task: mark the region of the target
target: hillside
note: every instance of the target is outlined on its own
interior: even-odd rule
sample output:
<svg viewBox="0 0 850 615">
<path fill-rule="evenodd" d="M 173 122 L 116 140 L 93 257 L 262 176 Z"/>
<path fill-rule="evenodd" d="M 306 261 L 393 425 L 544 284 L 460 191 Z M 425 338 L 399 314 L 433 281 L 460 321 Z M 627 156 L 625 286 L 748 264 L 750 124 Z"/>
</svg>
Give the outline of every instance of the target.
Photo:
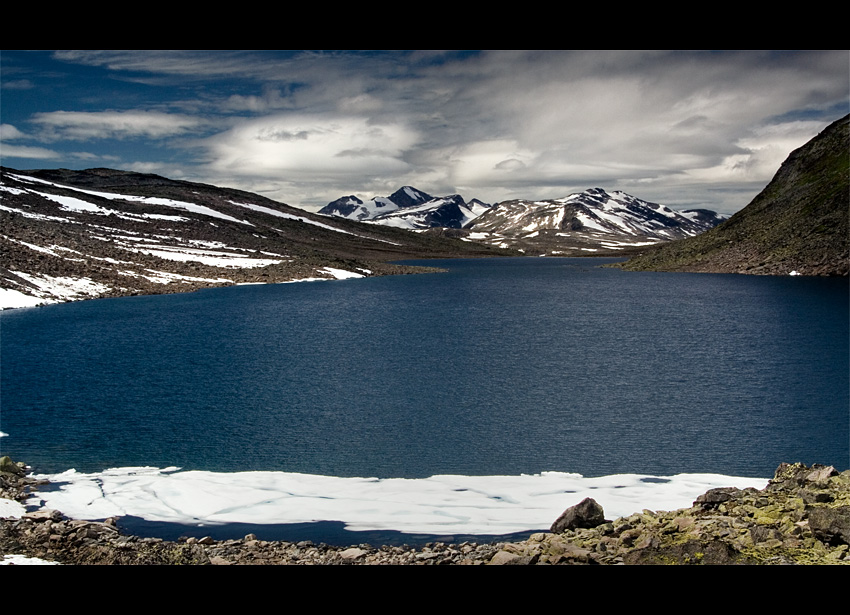
<svg viewBox="0 0 850 615">
<path fill-rule="evenodd" d="M 303 279 L 330 279 L 413 272 L 417 269 L 392 264 L 388 261 L 416 258 L 443 258 L 517 254 L 513 252 L 452 239 L 317 215 L 248 192 L 111 169 L 18 171 L 0 166 L 0 309 L 91 298 L 181 292 L 207 287 L 249 283 L 273 283 Z"/>
<path fill-rule="evenodd" d="M 810 275 L 847 276 L 850 269 L 850 191 L 848 157 L 850 151 L 849 116 L 845 116 L 830 125 L 809 142 L 791 153 L 766 188 L 748 205 L 725 222 L 701 235 L 650 248 L 619 266 L 628 270 L 679 271 L 781 275 L 795 274 Z"/>
</svg>

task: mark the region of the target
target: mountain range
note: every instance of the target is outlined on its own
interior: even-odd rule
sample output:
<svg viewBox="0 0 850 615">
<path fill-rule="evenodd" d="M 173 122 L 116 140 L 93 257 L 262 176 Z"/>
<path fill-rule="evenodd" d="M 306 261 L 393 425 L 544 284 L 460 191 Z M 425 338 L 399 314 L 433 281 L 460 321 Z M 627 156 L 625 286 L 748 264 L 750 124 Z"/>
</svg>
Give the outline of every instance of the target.
<svg viewBox="0 0 850 615">
<path fill-rule="evenodd" d="M 517 255 L 517 252 L 399 229 L 322 216 L 243 191 L 112 169 L 22 171 L 0 167 L 0 307 L 18 307 L 89 298 L 176 292 L 243 283 L 267 283 L 309 279 L 328 279 L 424 271 L 388 262 L 406 259 Z"/>
<path fill-rule="evenodd" d="M 388 197 L 375 197 L 365 202 L 353 195 L 341 197 L 319 210 L 319 214 L 414 230 L 424 230 L 480 243 L 542 255 L 558 255 L 617 254 L 620 250 L 697 235 L 717 225 L 727 217 L 705 208 L 678 212 L 665 206 L 645 201 L 619 191 L 608 193 L 599 187 L 553 200 L 512 200 L 490 205 L 474 199 L 467 203 L 460 195 L 434 197 L 411 186 L 404 186 Z"/>
<path fill-rule="evenodd" d="M 550 201 L 515 200 L 489 205 L 473 200 L 467 203 L 458 195 L 436 198 L 407 185 L 392 195 L 364 202 L 352 196 L 330 203 L 319 215 L 244 191 L 113 169 L 21 171 L 0 166 L 0 309 L 89 298 L 179 292 L 214 286 L 421 272 L 425 269 L 391 263 L 403 259 L 532 255 L 638 255 L 619 265 L 625 269 L 848 276 L 850 265 L 850 204 L 848 115 L 790 154 L 767 187 L 747 206 L 728 219 L 709 210 L 678 211 L 619 192 L 595 188 Z"/>
<path fill-rule="evenodd" d="M 698 236 L 650 248 L 619 266 L 628 270 L 678 271 L 783 275 L 790 274 L 848 276 L 850 268 L 850 114 L 830 124 L 815 137 L 789 155 L 768 185 L 745 207 L 718 226 Z"/>
</svg>

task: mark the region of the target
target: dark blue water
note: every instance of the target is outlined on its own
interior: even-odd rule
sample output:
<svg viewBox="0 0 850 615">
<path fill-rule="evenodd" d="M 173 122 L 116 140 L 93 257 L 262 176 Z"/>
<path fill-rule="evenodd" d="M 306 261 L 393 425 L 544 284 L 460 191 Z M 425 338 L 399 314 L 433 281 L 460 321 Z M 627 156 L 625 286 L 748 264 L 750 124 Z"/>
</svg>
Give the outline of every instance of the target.
<svg viewBox="0 0 850 615">
<path fill-rule="evenodd" d="M 624 272 L 597 266 L 611 259 L 531 258 L 439 261 L 450 273 L 266 286 L 242 286 L 183 294 L 102 300 L 2 312 L 0 423 L 2 453 L 27 462 L 40 472 L 91 471 L 120 466 L 168 466 L 219 471 L 272 470 L 343 476 L 426 477 L 434 474 L 511 475 L 554 470 L 596 476 L 622 472 L 662 475 L 693 471 L 768 478 L 780 462 L 826 463 L 846 470 L 850 465 L 847 279 Z"/>
</svg>

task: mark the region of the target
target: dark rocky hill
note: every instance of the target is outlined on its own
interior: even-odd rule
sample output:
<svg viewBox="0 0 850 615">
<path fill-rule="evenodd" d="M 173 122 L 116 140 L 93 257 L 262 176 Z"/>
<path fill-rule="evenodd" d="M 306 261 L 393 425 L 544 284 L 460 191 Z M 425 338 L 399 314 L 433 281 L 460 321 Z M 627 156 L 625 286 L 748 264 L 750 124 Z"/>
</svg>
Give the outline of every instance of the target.
<svg viewBox="0 0 850 615">
<path fill-rule="evenodd" d="M 830 125 L 809 142 L 791 153 L 768 185 L 751 203 L 720 225 L 701 235 L 650 248 L 620 266 L 629 270 L 682 271 L 784 275 L 793 274 L 811 275 L 847 276 L 850 268 L 850 191 L 848 157 L 850 152 L 849 115 Z"/>
<path fill-rule="evenodd" d="M 450 238 L 322 216 L 243 191 L 112 169 L 19 171 L 0 166 L 0 309 L 89 298 L 178 292 L 241 283 L 272 283 L 309 278 L 328 279 L 411 272 L 416 269 L 388 263 L 400 259 L 467 257 L 516 254 Z"/>
</svg>

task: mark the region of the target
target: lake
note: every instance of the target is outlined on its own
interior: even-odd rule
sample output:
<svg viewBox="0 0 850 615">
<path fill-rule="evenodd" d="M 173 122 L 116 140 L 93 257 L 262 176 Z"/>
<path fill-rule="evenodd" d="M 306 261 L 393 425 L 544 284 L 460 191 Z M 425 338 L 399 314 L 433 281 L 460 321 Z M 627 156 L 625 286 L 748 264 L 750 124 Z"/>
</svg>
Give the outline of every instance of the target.
<svg viewBox="0 0 850 615">
<path fill-rule="evenodd" d="M 710 474 L 767 479 L 781 462 L 825 463 L 842 470 L 850 468 L 848 279 L 636 272 L 600 267 L 617 259 L 583 258 L 502 258 L 407 262 L 447 268 L 446 273 L 213 289 L 193 293 L 100 300 L 1 312 L 0 424 L 2 453 L 32 465 L 39 473 L 97 473 L 110 468 L 147 467 L 218 473 L 259 472 L 327 477 L 426 480 L 436 475 L 483 477 L 569 473 L 588 479 L 632 474 L 665 477 L 681 474 Z"/>
</svg>

